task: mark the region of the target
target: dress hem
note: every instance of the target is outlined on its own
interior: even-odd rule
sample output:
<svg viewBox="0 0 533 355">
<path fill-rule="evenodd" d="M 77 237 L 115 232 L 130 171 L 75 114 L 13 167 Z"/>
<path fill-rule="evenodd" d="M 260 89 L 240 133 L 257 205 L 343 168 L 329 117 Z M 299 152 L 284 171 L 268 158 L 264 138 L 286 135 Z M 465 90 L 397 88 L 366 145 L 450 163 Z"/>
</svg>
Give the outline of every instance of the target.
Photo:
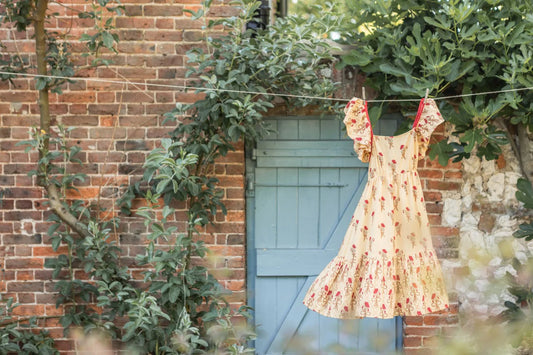
<svg viewBox="0 0 533 355">
<path fill-rule="evenodd" d="M 384 316 L 372 314 L 367 314 L 363 316 L 354 315 L 348 314 L 343 315 L 342 313 L 338 314 L 327 313 L 322 311 L 311 308 L 303 301 L 301 302 L 310 310 L 321 315 L 332 318 L 341 319 L 362 319 L 366 318 L 387 319 L 392 319 L 397 316 L 402 316 L 400 317 L 409 316 L 419 316 L 434 315 L 444 311 L 449 311 L 451 307 L 444 307 L 439 309 L 435 309 L 434 311 L 425 313 L 417 312 L 416 314 L 412 314 L 403 312 L 404 313 L 395 312 L 391 315 Z"/>
</svg>

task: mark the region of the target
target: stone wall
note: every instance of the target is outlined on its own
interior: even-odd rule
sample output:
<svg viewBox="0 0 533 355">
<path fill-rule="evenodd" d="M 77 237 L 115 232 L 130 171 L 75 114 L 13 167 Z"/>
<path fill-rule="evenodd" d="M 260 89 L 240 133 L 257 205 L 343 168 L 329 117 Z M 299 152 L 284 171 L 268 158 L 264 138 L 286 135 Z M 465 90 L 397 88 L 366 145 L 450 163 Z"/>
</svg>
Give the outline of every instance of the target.
<svg viewBox="0 0 533 355">
<path fill-rule="evenodd" d="M 449 284 L 457 292 L 465 322 L 476 319 L 484 319 L 495 316 L 505 309 L 504 300 L 514 300 L 506 290 L 507 286 L 504 279 L 506 271 L 516 276 L 516 272 L 509 262 L 515 255 L 522 263 L 526 260 L 527 254 L 533 251 L 533 243 L 511 237 L 522 221 L 520 217 L 523 213 L 523 208 L 515 196 L 517 179 L 522 177 L 517 159 L 509 145 L 503 147 L 503 153 L 498 160 L 489 161 L 473 156 L 463 162 L 463 183 L 460 190 L 443 194 L 443 225 L 460 229 L 459 259 L 452 262 L 444 261 L 444 266 L 451 270 Z M 529 150 L 533 153 L 533 144 Z"/>
</svg>

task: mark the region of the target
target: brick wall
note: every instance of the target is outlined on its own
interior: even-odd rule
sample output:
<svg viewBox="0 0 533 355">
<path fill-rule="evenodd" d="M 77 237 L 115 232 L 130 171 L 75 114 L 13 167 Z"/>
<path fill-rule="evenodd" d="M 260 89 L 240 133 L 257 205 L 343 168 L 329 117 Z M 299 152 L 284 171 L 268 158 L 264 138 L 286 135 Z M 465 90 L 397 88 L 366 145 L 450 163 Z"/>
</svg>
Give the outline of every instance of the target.
<svg viewBox="0 0 533 355">
<path fill-rule="evenodd" d="M 450 192 L 459 191 L 462 181 L 462 172 L 461 163 L 449 163 L 445 169 L 436 161 L 432 161 L 427 157 L 419 162 L 418 169 L 424 191 L 426 206 L 431 227 L 433 243 L 440 260 L 454 260 L 458 258 L 459 228 L 448 227 L 442 225 L 443 195 Z M 449 335 L 455 330 L 458 320 L 458 310 L 457 295 L 448 289 L 450 300 L 450 311 L 434 313 L 430 315 L 420 316 L 407 316 L 403 318 L 404 330 L 404 349 L 406 355 L 423 354 L 430 354 L 432 349 L 438 345 L 436 335 Z M 444 133 L 445 123 L 435 131 L 430 141 L 435 142 L 445 138 Z M 444 276 L 451 271 L 443 267 Z"/>
<path fill-rule="evenodd" d="M 69 196 L 95 202 L 99 193 L 105 206 L 111 207 L 119 185 L 136 181 L 145 157 L 172 128 L 169 123 L 164 127 L 162 114 L 171 110 L 177 102 L 192 102 L 198 95 L 167 88 L 78 81 L 73 84 L 66 84 L 63 95 L 51 95 L 51 110 L 55 122 L 77 127 L 70 134 L 70 143 L 83 147 L 81 157 L 84 164 L 82 169 L 90 178 Z M 0 206 L 0 291 L 4 297 L 12 296 L 22 305 L 14 310 L 16 316 L 56 316 L 61 314 L 62 309 L 56 309 L 50 271 L 43 268 L 45 259 L 54 254 L 47 234 L 48 225 L 44 221 L 48 214 L 42 189 L 25 174 L 36 166 L 37 153 L 24 153 L 24 148 L 14 144 L 29 137 L 29 127 L 38 125 L 39 121 L 33 78 L 16 78 L 12 83 L 0 81 L 0 191 L 3 195 Z M 122 0 L 127 15 L 116 19 L 120 41 L 118 48 L 119 54 L 112 57 L 115 65 L 84 72 L 82 76 L 116 80 L 126 79 L 137 82 L 178 85 L 185 85 L 185 52 L 192 47 L 201 45 L 203 20 L 194 22 L 183 9 L 198 10 L 200 1 Z M 237 306 L 245 302 L 245 268 L 244 161 L 243 146 L 239 146 L 216 164 L 215 171 L 225 192 L 224 202 L 229 214 L 216 216 L 217 226 L 207 228 L 202 237 L 213 252 L 222 257 L 216 261 L 216 275 L 223 285 L 234 292 L 229 301 Z M 122 263 L 134 266 L 134 257 L 143 250 L 145 228 L 141 221 L 128 217 L 121 226 L 117 237 L 123 252 Z M 24 35 L 5 28 L 0 28 L 0 37 L 12 53 L 19 51 L 24 57 L 35 47 L 30 33 Z M 91 24 L 78 19 L 75 12 L 57 4 L 50 4 L 50 11 L 60 13 L 59 18 L 50 20 L 49 29 L 67 27 L 75 20 L 71 35 L 77 35 L 83 31 L 78 27 Z M 58 347 L 65 352 L 73 349 L 71 342 L 64 338 L 57 318 L 49 318 L 41 322 L 58 340 Z M 211 18 L 235 14 L 234 10 L 222 2 L 216 2 L 210 13 Z M 183 206 L 178 206 L 176 223 L 181 231 L 185 231 Z M 77 9 L 83 9 L 90 5 L 83 0 L 72 0 L 64 4 Z M 131 273 L 136 276 L 138 271 L 132 266 Z M 36 62 L 30 55 L 31 64 Z"/>
<path fill-rule="evenodd" d="M 18 316 L 36 315 L 50 317 L 41 322 L 58 340 L 58 346 L 66 353 L 73 348 L 70 341 L 62 338 L 62 329 L 56 317 L 63 311 L 56 308 L 50 271 L 43 268 L 45 258 L 54 255 L 47 235 L 46 210 L 43 191 L 25 174 L 35 166 L 38 157 L 35 152 L 25 153 L 24 148 L 14 144 L 29 137 L 28 130 L 39 122 L 33 78 L 18 78 L 10 82 L 0 82 L 0 241 L 0 291 L 4 297 L 12 296 L 22 305 L 15 310 Z M 83 171 L 90 177 L 72 196 L 94 201 L 100 193 L 104 205 L 111 206 L 119 185 L 135 182 L 145 156 L 172 127 L 162 124 L 162 114 L 173 108 L 175 102 L 192 102 L 198 95 L 163 88 L 95 82 L 79 81 L 65 85 L 64 95 L 51 95 L 51 109 L 55 122 L 77 127 L 70 135 L 70 143 L 83 147 Z M 179 85 L 185 84 L 184 54 L 188 49 L 201 45 L 203 21 L 193 21 L 184 9 L 198 9 L 198 0 L 123 0 L 127 14 L 115 21 L 121 41 L 112 66 L 83 73 L 87 77 L 118 80 L 127 79 L 138 82 Z M 227 288 L 235 292 L 229 300 L 237 306 L 245 301 L 245 228 L 244 161 L 243 146 L 239 145 L 237 150 L 218 162 L 215 171 L 225 191 L 226 216 L 216 216 L 216 225 L 208 227 L 202 237 L 213 251 L 221 257 L 215 264 L 215 274 Z M 426 160 L 419 163 L 435 244 L 441 258 L 457 258 L 458 230 L 440 225 L 442 191 L 458 189 L 460 182 L 460 166 L 453 164 L 444 169 L 434 162 Z M 431 335 L 455 320 L 455 306 L 451 314 L 405 318 L 405 346 L 408 354 L 426 352 L 425 348 L 432 345 Z M 137 220 L 131 219 L 122 225 L 117 237 L 119 244 L 124 251 L 123 262 L 133 266 L 133 257 L 142 250 L 144 226 Z M 9 52 L 17 52 L 35 62 L 30 54 L 34 47 L 31 33 L 21 34 L 4 27 L 0 31 L 0 37 Z M 64 28 L 76 23 L 69 33 L 76 36 L 83 31 L 78 27 L 91 24 L 77 19 L 75 11 L 52 3 L 51 11 L 60 13 L 59 17 L 50 21 L 49 28 Z M 210 11 L 211 18 L 234 15 L 234 10 L 220 1 Z M 88 6 L 83 0 L 70 0 L 67 5 L 77 10 Z M 175 223 L 184 230 L 183 212 L 178 211 Z M 343 78 L 348 84 L 355 81 Z"/>
</svg>

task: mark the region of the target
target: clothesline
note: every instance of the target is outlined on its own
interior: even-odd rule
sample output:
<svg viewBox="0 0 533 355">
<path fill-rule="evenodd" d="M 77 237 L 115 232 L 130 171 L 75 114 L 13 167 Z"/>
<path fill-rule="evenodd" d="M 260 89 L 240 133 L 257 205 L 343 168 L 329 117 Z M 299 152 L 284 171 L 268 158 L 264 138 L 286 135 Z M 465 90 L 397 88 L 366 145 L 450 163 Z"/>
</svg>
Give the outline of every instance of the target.
<svg viewBox="0 0 533 355">
<path fill-rule="evenodd" d="M 79 80 L 83 81 L 107 83 L 118 84 L 143 85 L 152 87 L 171 88 L 181 90 L 188 90 L 211 91 L 236 93 L 241 94 L 266 95 L 280 97 L 301 98 L 306 99 L 335 101 L 344 102 L 348 102 L 352 98 L 338 98 L 311 96 L 304 95 L 286 94 L 269 93 L 253 91 L 246 91 L 227 89 L 212 88 L 188 86 L 184 85 L 177 85 L 150 83 L 94 78 L 78 77 L 71 77 L 51 75 L 45 75 L 26 73 L 16 73 L 0 71 L 0 75 L 10 75 L 28 77 L 68 80 Z M 508 92 L 516 92 L 520 91 L 533 90 L 533 87 L 527 87 L 525 88 L 520 88 L 500 90 L 465 94 L 445 96 L 438 97 L 434 97 L 433 100 L 442 100 L 454 98 L 478 96 L 501 93 Z M 368 102 L 417 102 L 421 99 L 388 99 L 386 100 L 365 100 Z"/>
</svg>

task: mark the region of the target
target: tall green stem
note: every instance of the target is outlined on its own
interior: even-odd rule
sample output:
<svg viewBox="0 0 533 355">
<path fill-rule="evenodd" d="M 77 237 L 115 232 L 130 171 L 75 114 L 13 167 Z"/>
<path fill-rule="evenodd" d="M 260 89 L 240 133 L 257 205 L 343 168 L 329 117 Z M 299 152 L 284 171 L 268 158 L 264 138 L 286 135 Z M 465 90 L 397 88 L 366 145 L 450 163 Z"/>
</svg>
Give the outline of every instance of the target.
<svg viewBox="0 0 533 355">
<path fill-rule="evenodd" d="M 34 24 L 35 30 L 36 52 L 37 70 L 38 75 L 47 75 L 46 53 L 47 49 L 46 46 L 47 38 L 45 28 L 45 18 L 48 2 L 48 0 L 38 0 L 36 5 L 35 14 L 35 20 Z M 40 161 L 38 171 L 41 172 L 46 173 L 46 163 L 42 162 L 42 159 L 49 149 L 50 118 L 49 95 L 48 86 L 44 86 L 39 92 L 38 102 L 40 114 L 40 126 L 41 132 L 45 132 L 41 149 L 39 151 L 39 157 Z M 47 185 L 46 176 L 40 175 L 38 177 L 38 184 L 44 187 Z"/>
</svg>

